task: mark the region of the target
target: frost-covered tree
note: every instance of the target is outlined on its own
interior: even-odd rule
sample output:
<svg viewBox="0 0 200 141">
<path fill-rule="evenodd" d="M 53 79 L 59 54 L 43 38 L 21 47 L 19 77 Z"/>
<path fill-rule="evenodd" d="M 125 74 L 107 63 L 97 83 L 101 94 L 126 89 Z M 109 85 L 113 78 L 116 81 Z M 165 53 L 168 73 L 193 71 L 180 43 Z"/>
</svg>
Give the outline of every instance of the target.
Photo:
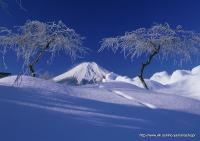
<svg viewBox="0 0 200 141">
<path fill-rule="evenodd" d="M 153 26 L 150 28 L 140 28 L 135 30 L 131 32 L 126 32 L 125 35 L 121 36 L 106 38 L 104 38 L 101 42 L 101 48 L 98 50 L 101 51 L 105 49 L 105 48 L 110 49 L 115 53 L 118 49 L 119 50 L 124 53 L 125 57 L 129 57 L 132 59 L 136 57 L 145 56 L 147 56 L 147 60 L 141 64 L 141 67 L 140 72 L 138 76 L 140 79 L 143 85 L 147 90 L 149 88 L 148 87 L 143 77 L 144 72 L 145 68 L 149 65 L 154 57 L 158 55 L 159 59 L 166 60 L 172 59 L 177 63 L 181 63 L 185 61 L 191 60 L 191 58 L 193 55 L 198 53 L 198 47 L 200 44 L 200 38 L 199 34 L 192 31 L 187 31 L 183 29 L 180 25 L 175 28 L 170 27 L 170 25 L 166 23 L 164 24 L 157 24 Z"/>
<path fill-rule="evenodd" d="M 51 55 L 47 61 L 51 60 L 56 54 L 56 53 L 63 52 L 65 53 L 73 59 L 77 59 L 75 58 L 80 57 L 87 52 L 87 48 L 82 47 L 82 42 L 84 38 L 77 34 L 74 29 L 68 28 L 61 20 L 57 23 L 53 22 L 43 23 L 45 22 L 35 21 L 28 21 L 22 26 L 18 26 L 11 29 L 4 28 L 0 28 L 0 46 L 4 52 L 5 53 L 7 49 L 11 48 L 10 49 L 15 51 L 17 55 L 18 58 L 22 58 L 24 60 L 23 67 L 24 68 L 28 67 L 33 77 L 35 77 L 36 76 L 34 68 L 35 65 L 39 62 L 43 55 L 47 54 Z"/>
</svg>

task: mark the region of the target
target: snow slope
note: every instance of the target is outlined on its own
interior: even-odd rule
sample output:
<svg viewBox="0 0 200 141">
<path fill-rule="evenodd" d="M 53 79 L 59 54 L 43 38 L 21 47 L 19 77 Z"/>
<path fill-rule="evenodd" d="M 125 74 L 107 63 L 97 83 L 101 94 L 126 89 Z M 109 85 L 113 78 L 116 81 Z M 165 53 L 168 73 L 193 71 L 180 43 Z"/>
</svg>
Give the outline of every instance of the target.
<svg viewBox="0 0 200 141">
<path fill-rule="evenodd" d="M 22 78 L 20 85 L 13 85 L 16 76 L 6 78 L 0 79 L 0 112 L 0 135 L 1 133 L 0 140 L 5 141 L 53 141 L 57 140 L 62 141 L 70 140 L 77 141 L 109 141 L 113 140 L 118 141 L 122 141 L 145 140 L 138 134 L 143 133 L 199 133 L 200 121 L 200 101 L 176 95 L 172 95 L 150 91 L 140 88 L 132 84 L 123 82 L 108 82 L 90 85 L 78 86 L 70 86 L 57 83 L 50 81 L 24 76 Z M 194 138 L 187 138 L 187 140 L 199 140 L 199 136 L 195 136 Z M 148 140 L 155 140 L 155 138 L 148 138 Z M 169 140 L 172 138 L 167 138 L 165 139 Z M 175 140 L 179 140 L 177 137 Z"/>
</svg>

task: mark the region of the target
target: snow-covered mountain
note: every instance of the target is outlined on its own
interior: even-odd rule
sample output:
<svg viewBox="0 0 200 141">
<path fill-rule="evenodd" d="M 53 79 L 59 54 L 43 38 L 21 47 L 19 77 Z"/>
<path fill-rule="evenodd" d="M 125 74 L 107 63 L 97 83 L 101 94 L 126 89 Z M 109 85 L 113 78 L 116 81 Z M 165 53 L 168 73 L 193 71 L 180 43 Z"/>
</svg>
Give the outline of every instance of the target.
<svg viewBox="0 0 200 141">
<path fill-rule="evenodd" d="M 78 65 L 66 72 L 60 75 L 53 78 L 53 81 L 61 83 L 63 83 L 71 85 L 77 85 L 92 84 L 106 82 L 118 82 L 129 83 L 137 86 L 143 88 L 143 86 L 140 81 L 137 77 L 133 78 L 133 79 L 126 76 L 122 76 L 112 72 L 110 72 L 97 64 L 94 62 L 84 62 Z M 163 85 L 155 81 L 146 79 L 148 80 L 146 80 L 150 88 L 154 88 L 158 89 L 160 86 L 162 89 Z"/>
<path fill-rule="evenodd" d="M 105 69 L 101 67 L 94 62 L 85 62 L 78 65 L 66 72 L 58 76 L 53 78 L 54 81 L 63 83 L 74 84 L 80 85 L 81 84 L 89 84 L 93 83 L 102 82 L 103 80 L 109 72 Z"/>
<path fill-rule="evenodd" d="M 73 85 L 77 85 L 94 84 L 98 83 L 115 82 L 119 82 L 131 84 L 141 88 L 143 88 L 143 86 L 138 77 L 132 78 L 130 78 L 126 76 L 122 76 L 117 74 L 113 72 L 110 72 L 97 64 L 98 63 L 92 62 L 83 62 L 66 72 L 53 78 L 53 81 L 64 84 Z M 164 85 L 156 81 L 152 80 L 146 79 L 146 81 L 150 89 L 160 89 L 165 87 Z"/>
<path fill-rule="evenodd" d="M 175 70 L 172 74 L 168 74 L 166 71 L 154 73 L 149 79 L 145 79 L 145 80 L 147 84 L 150 89 L 156 92 L 161 92 L 163 93 L 180 95 L 185 97 L 189 97 L 195 99 L 200 100 L 200 89 L 199 85 L 200 75 L 200 66 L 196 66 L 198 67 L 195 67 L 191 70 Z M 138 77 L 130 78 L 126 76 L 122 76 L 117 74 L 113 72 L 110 72 L 102 67 L 98 65 L 94 62 L 85 62 L 78 65 L 65 73 L 53 78 L 54 81 L 58 82 L 71 84 L 76 85 L 90 84 L 99 83 L 118 83 L 118 82 L 131 84 L 140 88 L 144 88 L 141 82 Z"/>
<path fill-rule="evenodd" d="M 132 79 L 126 76 L 122 76 L 112 72 L 110 72 L 97 64 L 98 63 L 92 62 L 83 62 L 64 73 L 53 78 L 53 81 L 57 82 L 62 83 L 73 85 L 77 85 L 92 84 L 104 82 L 121 82 L 137 84 L 139 83 L 134 80 L 136 79 Z"/>
<path fill-rule="evenodd" d="M 172 74 L 168 74 L 166 71 L 154 73 L 150 79 L 145 79 L 147 84 L 150 89 L 159 92 L 163 92 L 171 94 L 177 93 L 175 94 L 193 98 L 200 100 L 200 88 L 198 84 L 198 80 L 200 80 L 200 66 L 198 66 L 190 70 L 175 70 Z M 143 86 L 141 82 L 138 77 L 132 78 L 130 78 L 126 76 L 122 76 L 117 74 L 113 72 L 110 72 L 102 67 L 98 65 L 94 62 L 83 62 L 65 73 L 62 74 L 52 79 L 54 80 L 54 81 L 62 83 L 66 83 L 76 85 L 90 84 L 112 82 L 112 83 L 119 82 L 131 84 L 141 88 L 143 88 Z"/>
</svg>

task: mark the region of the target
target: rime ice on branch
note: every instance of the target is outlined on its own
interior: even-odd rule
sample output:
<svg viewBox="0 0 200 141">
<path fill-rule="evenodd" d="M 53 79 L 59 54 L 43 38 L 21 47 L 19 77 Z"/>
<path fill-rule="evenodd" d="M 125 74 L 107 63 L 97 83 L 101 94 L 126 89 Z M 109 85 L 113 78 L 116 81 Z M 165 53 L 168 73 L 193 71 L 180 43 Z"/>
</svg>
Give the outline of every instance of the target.
<svg viewBox="0 0 200 141">
<path fill-rule="evenodd" d="M 64 52 L 73 59 L 80 57 L 87 52 L 87 48 L 82 47 L 82 42 L 84 38 L 77 34 L 74 29 L 68 28 L 61 20 L 57 23 L 53 22 L 43 23 L 45 22 L 35 21 L 27 21 L 23 26 L 19 26 L 15 27 L 11 30 L 10 30 L 6 28 L 0 28 L 0 47 L 2 47 L 5 53 L 8 48 L 9 48 L 15 51 L 17 55 L 18 58 L 22 58 L 24 61 L 23 68 L 28 67 L 30 72 L 32 73 L 32 77 L 33 76 L 37 75 L 35 74 L 34 65 L 36 65 L 44 54 L 48 53 L 52 56 L 48 59 L 51 59 L 57 54 L 55 53 Z"/>
<path fill-rule="evenodd" d="M 180 25 L 175 28 L 170 27 L 170 25 L 166 23 L 164 24 L 157 24 L 153 26 L 150 28 L 140 28 L 135 30 L 131 32 L 126 32 L 125 35 L 121 36 L 106 38 L 104 38 L 101 42 L 101 47 L 98 51 L 102 51 L 105 49 L 111 49 L 114 53 L 118 50 L 119 50 L 124 53 L 125 57 L 129 56 L 131 59 L 142 56 L 143 54 L 148 55 L 147 61 L 142 63 L 140 73 L 138 76 L 140 79 L 145 88 L 148 89 L 148 87 L 144 80 L 143 76 L 144 70 L 151 62 L 152 60 L 155 56 L 159 56 L 160 59 L 164 60 L 173 59 L 175 63 L 181 63 L 181 64 L 185 61 L 189 61 L 193 55 L 198 54 L 199 52 L 198 47 L 200 44 L 200 36 L 199 34 L 192 31 L 187 31 L 183 29 Z"/>
</svg>

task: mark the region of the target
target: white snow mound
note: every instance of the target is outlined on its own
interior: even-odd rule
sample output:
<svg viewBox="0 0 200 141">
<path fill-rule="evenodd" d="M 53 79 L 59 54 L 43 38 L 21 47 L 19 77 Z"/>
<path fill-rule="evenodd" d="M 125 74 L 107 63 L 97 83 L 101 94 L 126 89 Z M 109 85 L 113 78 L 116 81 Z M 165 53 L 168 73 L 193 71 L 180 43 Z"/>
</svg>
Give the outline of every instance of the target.
<svg viewBox="0 0 200 141">
<path fill-rule="evenodd" d="M 158 72 L 154 74 L 153 75 L 150 79 L 151 80 L 156 81 L 160 83 L 165 84 L 169 83 L 170 79 L 170 78 L 169 74 L 165 71 L 161 71 L 163 72 Z"/>
</svg>

